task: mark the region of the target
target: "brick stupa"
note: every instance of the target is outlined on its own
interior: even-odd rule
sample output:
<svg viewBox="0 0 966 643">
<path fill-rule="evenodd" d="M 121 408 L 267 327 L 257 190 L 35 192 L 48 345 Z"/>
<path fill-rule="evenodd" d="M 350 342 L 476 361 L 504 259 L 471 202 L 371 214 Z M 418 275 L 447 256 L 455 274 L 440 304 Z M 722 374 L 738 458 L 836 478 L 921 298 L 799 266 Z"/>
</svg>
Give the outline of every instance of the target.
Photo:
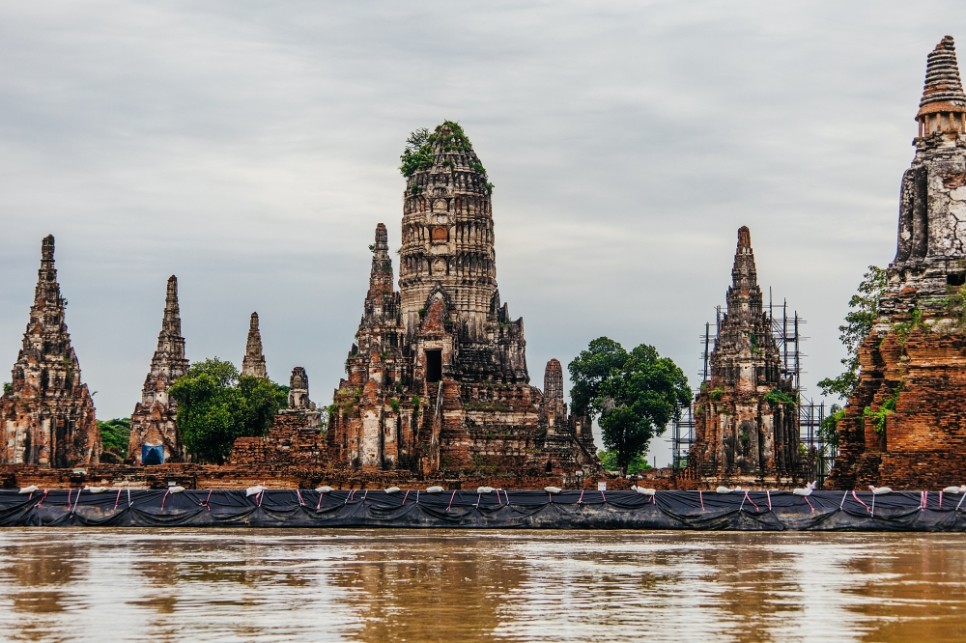
<svg viewBox="0 0 966 643">
<path fill-rule="evenodd" d="M 250 326 L 246 344 L 246 351 L 242 361 L 242 365 L 240 375 L 244 375 L 256 377 L 264 379 L 268 379 L 268 375 L 259 326 L 259 317 L 257 312 L 253 312 L 250 317 Z"/>
<path fill-rule="evenodd" d="M 172 275 L 167 281 L 165 306 L 156 349 L 142 389 L 142 400 L 137 403 L 131 418 L 131 429 L 128 451 L 128 461 L 135 464 L 159 464 L 170 461 L 180 461 L 184 457 L 176 420 L 177 402 L 167 394 L 175 380 L 187 373 L 189 363 L 185 356 L 185 341 L 182 335 L 177 285 L 177 278 Z"/>
<path fill-rule="evenodd" d="M 0 399 L 0 425 L 2 429 L 2 462 L 8 464 L 26 464 L 44 467 L 68 467 L 98 463 L 101 445 L 92 398 L 87 386 L 82 381 L 78 358 L 72 346 L 65 319 L 66 300 L 61 296 L 54 259 L 54 236 L 47 236 L 42 243 L 42 255 L 35 295 L 21 349 L 12 370 L 12 383 Z"/>
<path fill-rule="evenodd" d="M 424 474 L 459 472 L 567 474 L 596 463 L 590 427 L 566 417 L 559 362 L 550 363 L 545 393 L 529 384 L 522 319 L 513 319 L 497 288 L 491 192 L 482 164 L 459 126 L 449 122 L 437 127 L 420 151 L 422 162 L 408 174 L 403 208 L 399 290 L 395 290 L 386 226 L 377 225 L 369 284 L 363 316 L 346 364 L 348 377 L 338 386 L 328 432 L 332 451 L 338 464 L 363 470 L 405 469 Z"/>
<path fill-rule="evenodd" d="M 727 292 L 727 311 L 720 324 L 710 358 L 710 373 L 695 401 L 695 443 L 689 451 L 688 477 L 720 482 L 767 480 L 779 483 L 791 482 L 800 470 L 798 404 L 798 394 L 790 378 L 782 377 L 782 355 L 772 332 L 772 320 L 764 308 L 762 291 L 759 287 L 749 228 L 740 227 L 732 273 L 732 283 Z"/>
<path fill-rule="evenodd" d="M 840 449 L 828 485 L 843 488 L 885 485 L 895 488 L 930 488 L 966 482 L 966 291 L 963 285 L 966 281 L 966 96 L 961 85 L 952 36 L 946 36 L 928 56 L 925 86 L 916 119 L 918 123 L 914 160 L 902 177 L 896 257 L 887 270 L 887 289 L 879 303 L 879 315 L 859 351 L 860 377 L 838 427 Z"/>
</svg>

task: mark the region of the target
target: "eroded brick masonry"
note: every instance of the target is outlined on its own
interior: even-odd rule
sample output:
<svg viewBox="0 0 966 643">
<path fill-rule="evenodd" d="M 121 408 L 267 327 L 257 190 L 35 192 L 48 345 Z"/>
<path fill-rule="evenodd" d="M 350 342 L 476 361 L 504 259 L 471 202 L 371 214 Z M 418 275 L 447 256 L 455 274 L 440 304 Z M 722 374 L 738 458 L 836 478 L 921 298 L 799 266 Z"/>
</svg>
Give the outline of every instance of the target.
<svg viewBox="0 0 966 643">
<path fill-rule="evenodd" d="M 871 484 L 905 488 L 926 488 L 963 483 L 966 477 L 966 291 L 963 285 L 966 281 L 966 98 L 960 80 L 953 39 L 947 35 L 928 56 L 925 86 L 917 115 L 918 135 L 914 140 L 915 157 L 902 179 L 896 257 L 887 270 L 888 288 L 879 303 L 879 316 L 859 351 L 861 371 L 858 385 L 838 426 L 840 454 L 835 463 L 829 485 L 847 488 Z"/>
<path fill-rule="evenodd" d="M 25 464 L 46 467 L 68 467 L 98 463 L 101 445 L 92 398 L 87 386 L 82 382 L 79 361 L 72 346 L 65 319 L 66 300 L 61 295 L 54 259 L 54 236 L 48 236 L 42 240 L 42 255 L 35 295 L 22 345 L 12 371 L 12 383 L 0 398 L 0 426 L 2 430 L 2 463 Z"/>
</svg>

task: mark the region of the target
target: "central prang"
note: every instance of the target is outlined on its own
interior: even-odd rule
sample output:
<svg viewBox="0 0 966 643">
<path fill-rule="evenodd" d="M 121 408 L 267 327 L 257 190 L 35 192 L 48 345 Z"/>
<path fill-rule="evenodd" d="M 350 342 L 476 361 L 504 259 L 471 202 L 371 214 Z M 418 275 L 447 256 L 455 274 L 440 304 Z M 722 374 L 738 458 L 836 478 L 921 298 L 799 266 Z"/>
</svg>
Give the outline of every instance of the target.
<svg viewBox="0 0 966 643">
<path fill-rule="evenodd" d="M 427 475 L 442 472 L 566 476 L 597 464 L 590 426 L 567 417 L 558 362 L 548 363 L 546 394 L 529 384 L 522 319 L 513 320 L 497 289 L 491 197 L 493 187 L 467 136 L 456 122 L 446 121 L 433 131 L 418 130 L 409 137 L 400 170 L 407 180 L 404 196 L 399 292 L 394 290 L 386 227 L 377 225 L 364 314 L 346 364 L 348 377 L 335 392 L 328 437 L 334 458 L 340 465 L 363 470 L 407 469 Z"/>
</svg>

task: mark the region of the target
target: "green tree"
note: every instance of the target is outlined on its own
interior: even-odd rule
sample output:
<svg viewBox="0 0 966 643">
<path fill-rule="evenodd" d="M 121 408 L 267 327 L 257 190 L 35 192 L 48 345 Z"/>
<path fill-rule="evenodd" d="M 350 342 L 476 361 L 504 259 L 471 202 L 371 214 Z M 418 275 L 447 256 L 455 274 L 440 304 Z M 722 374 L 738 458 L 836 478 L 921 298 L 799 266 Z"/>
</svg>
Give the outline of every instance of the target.
<svg viewBox="0 0 966 643">
<path fill-rule="evenodd" d="M 170 396 L 178 402 L 177 420 L 184 446 L 199 462 L 223 463 L 227 458 L 237 437 L 266 435 L 276 413 L 287 401 L 287 388 L 265 379 L 238 374 L 234 365 L 215 357 L 191 366 L 186 375 L 178 379 L 170 389 Z"/>
<path fill-rule="evenodd" d="M 886 289 L 886 271 L 876 266 L 870 265 L 858 287 L 857 291 L 849 301 L 849 311 L 846 315 L 844 324 L 839 326 L 840 339 L 846 350 L 846 356 L 840 360 L 845 367 L 845 371 L 836 377 L 825 378 L 818 383 L 824 395 L 834 395 L 848 400 L 857 385 L 859 372 L 858 349 L 871 330 L 879 313 L 879 302 Z"/>
<path fill-rule="evenodd" d="M 654 347 L 642 343 L 628 353 L 618 342 L 602 336 L 590 342 L 588 349 L 580 353 L 568 366 L 572 383 L 571 396 L 574 412 L 597 419 L 602 431 L 604 446 L 616 454 L 616 463 L 624 474 L 635 457 L 645 452 L 651 439 L 663 433 L 668 422 L 679 417 L 680 409 L 691 401 L 691 393 L 686 377 L 679 367 L 669 358 L 662 358 Z"/>
<path fill-rule="evenodd" d="M 845 410 L 838 404 L 832 404 L 829 413 L 821 422 L 819 430 L 819 434 L 824 444 L 830 448 L 833 454 L 838 447 L 839 439 L 837 429 L 837 425 L 845 417 Z"/>
<path fill-rule="evenodd" d="M 597 454 L 602 468 L 606 471 L 618 470 L 620 467 L 617 462 L 617 456 L 616 452 L 607 450 L 599 450 Z M 627 469 L 627 474 L 635 474 L 652 468 L 643 455 L 638 455 L 631 459 Z"/>
<path fill-rule="evenodd" d="M 100 433 L 103 451 L 102 455 L 111 454 L 105 460 L 112 458 L 118 462 L 122 462 L 126 459 L 131 428 L 130 427 L 130 418 L 115 418 L 107 421 L 97 421 L 97 425 Z"/>
</svg>

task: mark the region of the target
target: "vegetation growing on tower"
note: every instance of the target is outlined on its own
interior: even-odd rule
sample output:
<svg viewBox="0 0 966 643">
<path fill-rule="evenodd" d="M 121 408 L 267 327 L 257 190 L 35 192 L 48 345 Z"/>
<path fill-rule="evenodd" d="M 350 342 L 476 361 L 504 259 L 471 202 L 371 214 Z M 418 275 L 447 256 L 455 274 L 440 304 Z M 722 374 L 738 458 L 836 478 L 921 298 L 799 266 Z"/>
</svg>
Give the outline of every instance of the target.
<svg viewBox="0 0 966 643">
<path fill-rule="evenodd" d="M 438 143 L 444 152 L 463 152 L 471 155 L 470 164 L 473 170 L 480 174 L 486 189 L 488 193 L 492 192 L 493 184 L 488 182 L 487 172 L 485 168 L 473 152 L 472 145 L 462 128 L 457 122 L 446 120 L 431 133 L 427 128 L 419 128 L 410 133 L 406 140 L 405 148 L 400 158 L 401 162 L 400 169 L 401 174 L 408 179 L 417 171 L 430 169 L 436 161 L 435 152 L 435 147 Z M 452 164 L 447 161 L 443 163 L 451 168 Z"/>
</svg>

